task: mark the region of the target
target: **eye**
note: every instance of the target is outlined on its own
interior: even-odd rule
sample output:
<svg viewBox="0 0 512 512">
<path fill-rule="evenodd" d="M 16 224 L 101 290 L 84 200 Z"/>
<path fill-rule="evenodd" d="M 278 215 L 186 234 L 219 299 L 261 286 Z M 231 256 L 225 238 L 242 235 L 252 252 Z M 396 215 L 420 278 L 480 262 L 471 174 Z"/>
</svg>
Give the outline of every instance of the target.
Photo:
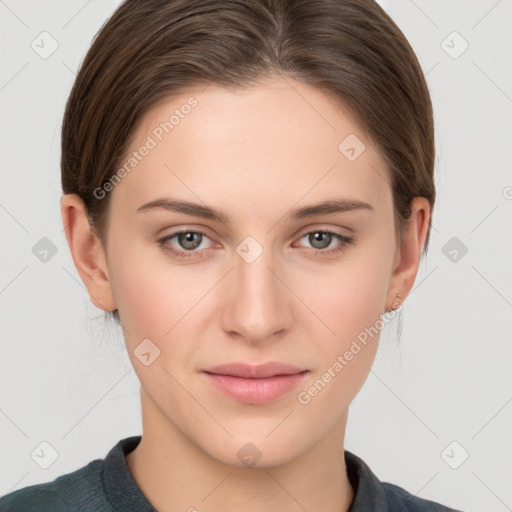
<svg viewBox="0 0 512 512">
<path fill-rule="evenodd" d="M 353 238 L 331 230 L 314 230 L 303 234 L 300 239 L 307 238 L 308 242 L 312 245 L 314 254 L 323 255 L 330 255 L 341 252 L 348 246 L 354 243 L 354 239 Z M 324 250 L 330 246 L 332 242 L 337 240 L 339 243 L 334 249 Z"/>
<path fill-rule="evenodd" d="M 159 240 L 160 245 L 162 246 L 163 250 L 171 254 L 180 258 L 189 259 L 192 257 L 201 257 L 204 249 L 200 250 L 197 250 L 201 244 L 204 237 L 208 238 L 206 234 L 200 231 L 182 230 L 165 237 Z M 165 243 L 177 237 L 177 243 L 186 250 L 181 250 Z"/>
<path fill-rule="evenodd" d="M 166 236 L 158 241 L 163 250 L 178 258 L 189 259 L 203 256 L 203 252 L 208 248 L 199 249 L 202 243 L 207 236 L 204 232 L 189 230 L 182 230 Z M 331 230 L 314 230 L 303 234 L 300 239 L 307 238 L 308 242 L 312 244 L 312 252 L 316 255 L 330 255 L 341 252 L 349 245 L 355 243 L 353 238 Z M 183 248 L 183 250 L 169 243 L 172 239 L 176 238 L 177 244 Z M 338 245 L 334 248 L 326 250 L 333 241 L 339 241 Z"/>
</svg>

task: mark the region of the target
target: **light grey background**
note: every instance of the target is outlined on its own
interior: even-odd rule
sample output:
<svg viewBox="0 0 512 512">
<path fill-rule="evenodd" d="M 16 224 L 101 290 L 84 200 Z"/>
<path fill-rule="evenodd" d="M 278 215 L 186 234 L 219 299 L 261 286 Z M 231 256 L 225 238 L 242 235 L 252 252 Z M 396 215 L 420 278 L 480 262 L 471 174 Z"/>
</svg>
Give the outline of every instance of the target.
<svg viewBox="0 0 512 512">
<path fill-rule="evenodd" d="M 437 155 L 436 180 L 438 194 L 429 254 L 422 262 L 414 289 L 404 304 L 401 342 L 396 344 L 397 321 L 385 327 L 375 364 L 363 389 L 352 403 L 345 446 L 364 459 L 380 479 L 398 484 L 413 493 L 467 511 L 503 512 L 512 510 L 512 264 L 512 3 L 508 0 L 385 0 L 380 2 L 409 39 L 427 76 L 435 111 Z M 121 331 L 113 322 L 105 326 L 103 312 L 92 305 L 71 259 L 60 217 L 60 131 L 63 109 L 77 69 L 95 34 L 120 1 L 92 0 L 54 1 L 0 0 L 1 75 L 0 80 L 1 123 L 0 254 L 1 348 L 0 367 L 1 389 L 0 425 L 1 443 L 0 495 L 36 483 L 49 481 L 104 456 L 120 438 L 141 433 L 139 385 L 124 348 Z M 39 41 L 46 30 L 59 45 L 53 54 L 44 59 L 30 45 Z M 32 250 L 44 236 L 56 245 L 57 253 L 44 264 Z M 40 453 L 42 441 L 54 447 L 59 457 L 45 470 L 34 453 Z M 45 50 L 51 49 L 51 39 L 45 39 Z M 470 47 L 458 56 L 466 40 Z"/>
</svg>

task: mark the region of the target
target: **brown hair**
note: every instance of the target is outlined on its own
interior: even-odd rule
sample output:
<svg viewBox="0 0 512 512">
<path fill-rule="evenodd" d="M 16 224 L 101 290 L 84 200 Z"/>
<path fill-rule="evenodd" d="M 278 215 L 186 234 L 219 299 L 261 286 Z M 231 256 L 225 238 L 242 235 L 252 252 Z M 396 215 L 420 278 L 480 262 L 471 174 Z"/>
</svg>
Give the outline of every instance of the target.
<svg viewBox="0 0 512 512">
<path fill-rule="evenodd" d="M 250 87 L 266 76 L 281 75 L 320 88 L 348 112 L 364 134 L 380 151 L 386 163 L 393 195 L 396 242 L 402 241 L 404 225 L 411 215 L 410 202 L 416 196 L 427 197 L 432 213 L 435 201 L 434 170 L 434 127 L 431 100 L 423 72 L 413 50 L 402 32 L 375 0 L 125 0 L 101 28 L 81 65 L 66 105 L 62 128 L 61 176 L 63 192 L 78 194 L 84 202 L 91 227 L 104 244 L 110 204 L 110 194 L 99 200 L 93 191 L 104 186 L 121 164 L 140 121 L 150 108 L 195 86 L 213 83 L 229 88 Z M 424 248 L 426 253 L 430 236 L 431 216 Z M 116 309 L 113 316 L 120 321 Z"/>
</svg>

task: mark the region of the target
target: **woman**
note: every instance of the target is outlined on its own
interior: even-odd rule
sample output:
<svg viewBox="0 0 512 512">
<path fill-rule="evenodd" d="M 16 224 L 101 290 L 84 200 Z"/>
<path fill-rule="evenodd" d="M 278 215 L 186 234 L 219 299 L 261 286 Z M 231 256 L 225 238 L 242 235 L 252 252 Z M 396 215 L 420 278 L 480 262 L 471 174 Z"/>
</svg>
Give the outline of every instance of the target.
<svg viewBox="0 0 512 512">
<path fill-rule="evenodd" d="M 50 482 L 15 491 L 0 500 L 3 510 L 103 510 L 215 511 L 220 510 L 443 511 L 454 510 L 417 497 L 396 485 L 380 482 L 363 460 L 343 448 L 348 408 L 370 372 L 384 319 L 395 314 L 413 287 L 421 255 L 427 250 L 435 197 L 433 116 L 429 92 L 419 64 L 402 32 L 375 2 L 368 0 L 147 0 L 126 0 L 100 30 L 79 71 L 66 108 L 62 130 L 62 217 L 74 262 L 94 305 L 112 314 L 122 326 L 130 359 L 140 381 L 143 434 L 120 440 L 104 458 Z"/>
</svg>

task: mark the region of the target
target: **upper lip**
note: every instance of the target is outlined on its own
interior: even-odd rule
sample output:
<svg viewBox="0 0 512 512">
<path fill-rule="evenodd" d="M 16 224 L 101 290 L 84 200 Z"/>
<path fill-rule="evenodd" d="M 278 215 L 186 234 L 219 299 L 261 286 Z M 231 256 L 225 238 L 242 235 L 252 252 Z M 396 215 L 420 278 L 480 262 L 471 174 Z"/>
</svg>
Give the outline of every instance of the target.
<svg viewBox="0 0 512 512">
<path fill-rule="evenodd" d="M 229 363 L 220 365 L 204 370 L 207 373 L 222 375 L 226 375 L 245 378 L 265 378 L 280 375 L 290 375 L 304 372 L 306 370 L 287 364 L 276 362 L 269 362 L 269 363 L 258 365 L 251 365 L 244 363 Z"/>
</svg>

